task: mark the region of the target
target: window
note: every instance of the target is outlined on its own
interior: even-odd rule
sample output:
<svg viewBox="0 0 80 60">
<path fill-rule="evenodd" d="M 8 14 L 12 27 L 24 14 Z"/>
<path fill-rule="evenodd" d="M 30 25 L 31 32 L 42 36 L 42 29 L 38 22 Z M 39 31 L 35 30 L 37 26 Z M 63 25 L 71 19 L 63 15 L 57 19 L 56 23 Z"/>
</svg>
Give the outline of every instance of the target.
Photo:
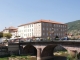
<svg viewBox="0 0 80 60">
<path fill-rule="evenodd" d="M 31 33 L 31 28 L 30 31 Z"/>
<path fill-rule="evenodd" d="M 51 27 L 50 30 L 51 32 Z"/>
<path fill-rule="evenodd" d="M 43 33 L 43 37 L 45 34 L 46 33 Z"/>
<path fill-rule="evenodd" d="M 53 34 L 56 36 L 56 33 Z"/>
<path fill-rule="evenodd" d="M 48 31 L 48 28 L 47 29 Z"/>
<path fill-rule="evenodd" d="M 33 32 L 33 29 L 32 30 Z"/>
<path fill-rule="evenodd" d="M 57 34 L 60 36 L 60 33 Z"/>
<path fill-rule="evenodd" d="M 29 25 L 30 27 L 32 26 L 30 25 Z"/>
<path fill-rule="evenodd" d="M 57 26 L 58 27 L 59 27 L 58 23 Z"/>
<path fill-rule="evenodd" d="M 61 25 L 58 26 L 61 27 Z"/>
<path fill-rule="evenodd" d="M 26 32 L 26 30 L 23 31 Z"/>
<path fill-rule="evenodd" d="M 26 35 L 27 37 L 27 34 Z"/>
<path fill-rule="evenodd" d="M 27 36 L 29 37 L 29 33 Z"/>
<path fill-rule="evenodd" d="M 58 35 L 58 33 L 55 34 Z"/>
<path fill-rule="evenodd" d="M 42 29 L 45 30 L 45 28 Z"/>
<path fill-rule="evenodd" d="M 67 27 L 66 25 L 65 28 Z"/>
<path fill-rule="evenodd" d="M 39 36 L 39 34 L 36 35 Z"/>
<path fill-rule="evenodd" d="M 64 25 L 62 25 L 63 27 L 64 29 Z"/>
<path fill-rule="evenodd" d="M 54 28 L 55 27 L 58 25 L 54 24 Z"/>
<path fill-rule="evenodd" d="M 51 26 L 51 24 L 48 25 Z"/>
<path fill-rule="evenodd" d="M 28 27 L 29 29 L 29 24 Z"/>
<path fill-rule="evenodd" d="M 32 26 L 33 28 L 33 23 Z"/>
<path fill-rule="evenodd" d="M 67 31 L 67 29 L 64 30 Z"/>
<path fill-rule="evenodd" d="M 65 31 L 65 29 L 62 30 Z"/>
<path fill-rule="evenodd" d="M 48 23 L 46 23 L 47 25 L 48 27 Z"/>
<path fill-rule="evenodd" d="M 48 32 L 47 35 L 48 37 Z"/>
<path fill-rule="evenodd" d="M 58 29 L 55 30 L 58 31 Z"/>
<path fill-rule="evenodd" d="M 62 24 L 61 27 L 62 29 Z"/>
<path fill-rule="evenodd" d="M 29 33 L 29 28 L 28 31 Z"/>
<path fill-rule="evenodd" d="M 30 35 L 31 37 L 31 32 Z"/>
<path fill-rule="evenodd" d="M 51 34 L 50 35 L 51 37 Z"/>
<path fill-rule="evenodd" d="M 44 23 L 41 24 L 44 25 Z"/>
</svg>

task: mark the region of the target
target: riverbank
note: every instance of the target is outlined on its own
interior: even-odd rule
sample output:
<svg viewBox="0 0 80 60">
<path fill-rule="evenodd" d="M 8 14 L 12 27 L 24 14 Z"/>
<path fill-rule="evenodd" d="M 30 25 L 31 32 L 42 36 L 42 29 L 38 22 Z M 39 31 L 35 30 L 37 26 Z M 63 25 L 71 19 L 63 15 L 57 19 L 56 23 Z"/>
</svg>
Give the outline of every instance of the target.
<svg viewBox="0 0 80 60">
<path fill-rule="evenodd" d="M 0 60 L 36 60 L 36 57 L 31 56 L 33 57 L 29 56 L 12 56 L 10 57 L 0 57 Z"/>
</svg>

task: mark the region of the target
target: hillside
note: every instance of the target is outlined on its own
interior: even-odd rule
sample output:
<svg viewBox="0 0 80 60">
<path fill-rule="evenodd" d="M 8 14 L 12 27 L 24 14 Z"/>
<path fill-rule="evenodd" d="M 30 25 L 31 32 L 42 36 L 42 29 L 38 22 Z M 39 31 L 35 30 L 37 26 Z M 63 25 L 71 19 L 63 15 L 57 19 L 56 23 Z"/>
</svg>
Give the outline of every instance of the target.
<svg viewBox="0 0 80 60">
<path fill-rule="evenodd" d="M 66 23 L 68 26 L 68 32 L 73 34 L 74 35 L 80 35 L 80 20 L 76 20 L 76 21 Z"/>
<path fill-rule="evenodd" d="M 73 31 L 74 30 L 79 31 L 80 29 L 80 20 L 76 20 L 76 21 L 66 23 L 68 26 L 68 31 Z"/>
</svg>

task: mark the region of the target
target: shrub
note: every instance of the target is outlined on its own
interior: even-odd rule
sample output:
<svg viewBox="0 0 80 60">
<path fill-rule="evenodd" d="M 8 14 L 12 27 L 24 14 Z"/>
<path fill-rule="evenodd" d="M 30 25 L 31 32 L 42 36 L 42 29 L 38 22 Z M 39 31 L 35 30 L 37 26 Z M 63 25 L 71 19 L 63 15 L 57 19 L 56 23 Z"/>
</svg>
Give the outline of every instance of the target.
<svg viewBox="0 0 80 60">
<path fill-rule="evenodd" d="M 11 57 L 17 57 L 15 55 L 11 55 Z"/>
</svg>

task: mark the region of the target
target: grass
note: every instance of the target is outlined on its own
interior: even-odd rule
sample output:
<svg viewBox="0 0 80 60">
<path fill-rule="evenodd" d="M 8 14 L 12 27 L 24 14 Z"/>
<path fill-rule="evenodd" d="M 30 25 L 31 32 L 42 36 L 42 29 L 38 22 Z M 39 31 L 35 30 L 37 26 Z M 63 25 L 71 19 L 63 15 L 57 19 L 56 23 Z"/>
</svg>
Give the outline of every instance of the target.
<svg viewBox="0 0 80 60">
<path fill-rule="evenodd" d="M 59 52 L 54 52 L 56 53 L 55 56 L 63 56 L 67 57 L 67 60 L 77 60 L 77 57 L 73 57 L 69 54 L 68 53 L 67 51 L 57 51 Z"/>
<path fill-rule="evenodd" d="M 67 57 L 68 55 L 67 51 L 58 51 L 53 53 L 55 54 L 53 55 L 59 56 L 63 56 Z"/>
<path fill-rule="evenodd" d="M 25 56 L 10 56 L 10 57 L 15 58 L 23 59 L 24 58 L 27 60 L 36 60 L 36 58 L 35 57 Z M 1 57 L 3 58 L 1 58 L 0 56 L 0 60 L 8 60 L 9 57 Z"/>
<path fill-rule="evenodd" d="M 2 57 L 4 58 L 0 58 L 0 60 L 8 60 L 8 57 Z"/>
</svg>

